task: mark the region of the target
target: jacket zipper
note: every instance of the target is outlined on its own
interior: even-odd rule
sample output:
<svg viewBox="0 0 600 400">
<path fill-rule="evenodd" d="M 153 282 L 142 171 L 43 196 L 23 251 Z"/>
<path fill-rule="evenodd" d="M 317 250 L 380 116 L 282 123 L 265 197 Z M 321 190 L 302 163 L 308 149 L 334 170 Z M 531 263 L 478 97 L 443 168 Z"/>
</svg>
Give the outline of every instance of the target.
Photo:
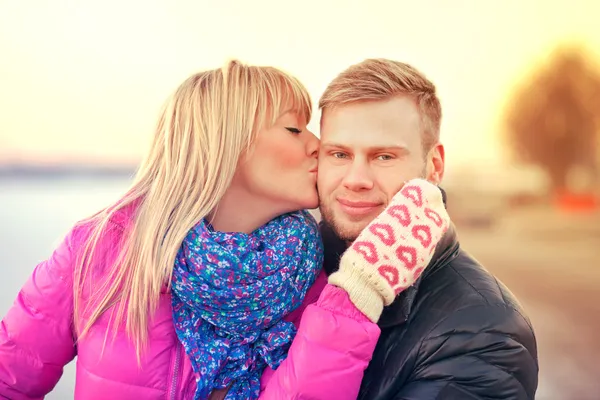
<svg viewBox="0 0 600 400">
<path fill-rule="evenodd" d="M 177 351 L 176 355 L 174 368 L 172 382 L 170 397 L 171 400 L 175 400 L 176 398 L 177 390 L 177 386 L 179 375 L 178 377 L 179 373 L 181 358 L 181 347 L 182 349 L 181 345 L 177 346 Z"/>
</svg>

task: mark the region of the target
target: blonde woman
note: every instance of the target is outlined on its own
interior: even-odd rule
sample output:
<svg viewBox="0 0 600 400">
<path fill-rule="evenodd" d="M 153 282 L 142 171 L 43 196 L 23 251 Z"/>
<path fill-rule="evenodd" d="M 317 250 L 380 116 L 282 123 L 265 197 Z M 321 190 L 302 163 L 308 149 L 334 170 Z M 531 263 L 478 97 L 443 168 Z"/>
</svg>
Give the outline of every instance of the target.
<svg viewBox="0 0 600 400">
<path fill-rule="evenodd" d="M 323 250 L 315 220 L 304 210 L 317 207 L 316 181 L 318 141 L 306 127 L 311 115 L 311 101 L 304 87 L 295 79 L 274 68 L 247 66 L 234 61 L 221 68 L 192 75 L 177 89 L 162 111 L 151 148 L 128 192 L 119 201 L 75 226 L 50 258 L 38 265 L 0 326 L 0 397 L 15 399 L 42 399 L 59 382 L 64 366 L 77 356 L 75 399 L 272 399 L 297 398 L 354 399 L 380 333 L 376 323 L 384 303 L 366 278 L 353 285 L 328 285 L 321 271 Z M 362 250 L 351 246 L 347 256 L 350 272 Z M 376 308 L 363 308 L 365 298 Z M 350 296 L 342 287 L 352 287 Z"/>
</svg>

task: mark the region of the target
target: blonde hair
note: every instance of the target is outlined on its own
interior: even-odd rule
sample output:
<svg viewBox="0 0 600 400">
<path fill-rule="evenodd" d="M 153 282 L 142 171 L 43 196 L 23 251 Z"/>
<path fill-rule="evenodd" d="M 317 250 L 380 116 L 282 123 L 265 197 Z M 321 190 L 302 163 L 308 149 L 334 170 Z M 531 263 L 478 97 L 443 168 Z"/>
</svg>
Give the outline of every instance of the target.
<svg viewBox="0 0 600 400">
<path fill-rule="evenodd" d="M 380 58 L 378 59 L 368 59 L 351 66 L 342 72 L 328 85 L 319 102 L 319 108 L 323 110 L 330 109 L 346 104 L 365 101 L 379 101 L 402 95 L 410 96 L 414 99 L 420 112 L 423 126 L 423 148 L 427 151 L 439 141 L 442 112 L 440 102 L 436 94 L 436 86 L 419 71 L 410 65 L 401 62 Z"/>
<path fill-rule="evenodd" d="M 132 185 L 124 197 L 115 204 L 81 223 L 93 227 L 75 269 L 74 280 L 74 321 L 78 340 L 85 336 L 96 321 L 110 309 L 115 335 L 119 322 L 125 317 L 127 334 L 135 345 L 139 361 L 148 339 L 148 324 L 157 307 L 161 290 L 170 281 L 176 254 L 189 230 L 199 221 L 215 209 L 231 182 L 241 156 L 251 145 L 259 129 L 270 127 L 282 113 L 290 109 L 310 120 L 312 109 L 309 94 L 298 80 L 273 67 L 249 66 L 232 60 L 222 68 L 197 73 L 183 82 L 163 107 L 149 152 L 142 163 Z M 115 214 L 129 205 L 136 208 L 130 230 L 124 233 L 116 262 L 96 283 L 89 301 L 82 301 L 80 297 L 85 285 L 91 285 L 96 248 Z"/>
</svg>

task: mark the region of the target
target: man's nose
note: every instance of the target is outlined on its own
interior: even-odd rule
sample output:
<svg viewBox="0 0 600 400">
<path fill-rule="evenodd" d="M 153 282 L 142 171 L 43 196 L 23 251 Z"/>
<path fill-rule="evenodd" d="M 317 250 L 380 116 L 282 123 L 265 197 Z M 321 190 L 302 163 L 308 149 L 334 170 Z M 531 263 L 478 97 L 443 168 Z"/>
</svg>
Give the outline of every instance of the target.
<svg viewBox="0 0 600 400">
<path fill-rule="evenodd" d="M 369 166 L 364 162 L 358 159 L 354 159 L 343 180 L 343 186 L 347 189 L 353 191 L 361 191 L 368 190 L 372 189 L 374 184 Z"/>
</svg>

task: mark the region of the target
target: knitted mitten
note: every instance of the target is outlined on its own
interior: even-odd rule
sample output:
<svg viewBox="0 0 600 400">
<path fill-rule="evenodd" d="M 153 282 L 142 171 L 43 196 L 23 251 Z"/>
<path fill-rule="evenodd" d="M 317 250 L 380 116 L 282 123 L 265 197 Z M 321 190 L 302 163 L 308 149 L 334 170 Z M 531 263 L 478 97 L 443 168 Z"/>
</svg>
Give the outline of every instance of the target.
<svg viewBox="0 0 600 400">
<path fill-rule="evenodd" d="M 356 307 L 374 322 L 378 321 L 384 306 L 392 303 L 396 296 L 415 282 L 431 260 L 436 246 L 448 228 L 449 218 L 444 205 L 440 188 L 422 179 L 413 179 L 405 184 L 382 213 L 367 226 L 341 257 L 339 269 L 329 277 L 329 283 L 344 289 Z"/>
</svg>

